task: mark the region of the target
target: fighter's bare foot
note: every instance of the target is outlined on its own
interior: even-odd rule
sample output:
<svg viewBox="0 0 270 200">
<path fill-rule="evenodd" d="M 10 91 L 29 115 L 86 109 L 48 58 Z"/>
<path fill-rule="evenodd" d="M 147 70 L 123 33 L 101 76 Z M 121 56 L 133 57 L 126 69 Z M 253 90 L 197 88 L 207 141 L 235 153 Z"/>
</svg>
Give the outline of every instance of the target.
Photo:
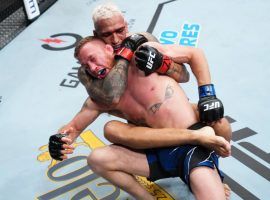
<svg viewBox="0 0 270 200">
<path fill-rule="evenodd" d="M 226 200 L 230 200 L 231 190 L 231 189 L 228 185 L 224 183 L 223 186 L 224 186 L 224 190 L 226 198 Z"/>
<path fill-rule="evenodd" d="M 195 131 L 195 133 L 201 134 L 200 135 L 199 140 L 199 144 L 205 147 L 215 151 L 217 154 L 223 157 L 225 157 L 230 156 L 231 152 L 231 146 L 229 142 L 222 137 L 220 136 L 216 136 L 214 131 L 212 127 L 207 126 L 205 127 L 204 127 Z"/>
</svg>

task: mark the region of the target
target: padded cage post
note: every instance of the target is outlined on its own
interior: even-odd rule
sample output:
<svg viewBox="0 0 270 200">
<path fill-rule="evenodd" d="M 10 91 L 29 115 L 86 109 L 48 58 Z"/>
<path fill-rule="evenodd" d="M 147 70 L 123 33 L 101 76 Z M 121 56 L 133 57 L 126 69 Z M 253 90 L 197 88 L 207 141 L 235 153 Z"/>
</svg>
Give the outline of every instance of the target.
<svg viewBox="0 0 270 200">
<path fill-rule="evenodd" d="M 4 0 L 0 0 L 0 50 L 11 41 L 20 33 L 33 21 L 40 15 L 44 13 L 48 8 L 54 4 L 57 0 Z M 35 12 L 36 15 L 32 15 L 30 14 Z"/>
</svg>

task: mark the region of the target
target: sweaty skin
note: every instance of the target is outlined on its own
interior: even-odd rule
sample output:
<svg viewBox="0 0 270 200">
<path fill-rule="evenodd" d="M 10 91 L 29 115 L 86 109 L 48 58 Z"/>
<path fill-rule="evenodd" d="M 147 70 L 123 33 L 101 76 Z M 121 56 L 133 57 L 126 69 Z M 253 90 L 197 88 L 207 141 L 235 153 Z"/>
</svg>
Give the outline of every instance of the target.
<svg viewBox="0 0 270 200">
<path fill-rule="evenodd" d="M 116 107 L 116 109 L 122 112 L 125 118 L 137 124 L 142 122 L 153 128 L 161 128 L 165 127 L 178 128 L 184 128 L 190 126 L 196 122 L 196 116 L 186 96 L 183 91 L 178 85 L 177 83 L 170 78 L 166 76 L 160 76 L 155 73 L 148 76 L 144 76 L 144 75 L 136 66 L 135 68 L 133 63 L 132 63 L 128 73 L 128 79 L 127 88 L 123 94 L 119 103 Z"/>
</svg>

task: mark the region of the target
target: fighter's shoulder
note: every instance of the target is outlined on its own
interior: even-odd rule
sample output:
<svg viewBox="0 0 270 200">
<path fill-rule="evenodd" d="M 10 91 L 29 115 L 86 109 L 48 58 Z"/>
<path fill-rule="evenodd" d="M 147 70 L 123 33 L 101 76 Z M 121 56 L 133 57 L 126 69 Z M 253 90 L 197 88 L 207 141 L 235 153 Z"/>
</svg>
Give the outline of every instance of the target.
<svg viewBox="0 0 270 200">
<path fill-rule="evenodd" d="M 146 37 L 148 41 L 153 41 L 158 42 L 158 40 L 155 36 L 150 33 L 146 32 L 138 32 L 134 33 L 128 33 L 128 37 L 129 36 L 133 34 L 140 34 Z"/>
<path fill-rule="evenodd" d="M 84 103 L 83 108 L 83 110 L 96 111 L 101 112 L 99 113 L 105 112 L 111 109 L 110 108 L 110 107 L 106 105 L 100 103 L 92 98 L 90 97 L 92 96 L 88 96 Z"/>
<path fill-rule="evenodd" d="M 146 45 L 153 47 L 160 51 L 164 53 L 165 50 L 166 52 L 168 47 L 166 45 L 158 43 L 158 42 L 149 41 L 149 42 L 144 43 L 143 46 Z"/>
</svg>

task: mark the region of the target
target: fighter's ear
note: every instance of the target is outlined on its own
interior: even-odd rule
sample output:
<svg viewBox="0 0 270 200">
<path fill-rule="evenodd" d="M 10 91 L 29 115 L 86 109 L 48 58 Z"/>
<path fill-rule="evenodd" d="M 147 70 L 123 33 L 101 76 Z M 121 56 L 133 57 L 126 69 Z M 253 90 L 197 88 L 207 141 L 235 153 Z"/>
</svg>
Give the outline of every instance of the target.
<svg viewBox="0 0 270 200">
<path fill-rule="evenodd" d="M 113 54 L 114 52 L 114 50 L 112 46 L 108 44 L 106 44 L 105 47 L 105 49 L 109 52 Z"/>
</svg>

